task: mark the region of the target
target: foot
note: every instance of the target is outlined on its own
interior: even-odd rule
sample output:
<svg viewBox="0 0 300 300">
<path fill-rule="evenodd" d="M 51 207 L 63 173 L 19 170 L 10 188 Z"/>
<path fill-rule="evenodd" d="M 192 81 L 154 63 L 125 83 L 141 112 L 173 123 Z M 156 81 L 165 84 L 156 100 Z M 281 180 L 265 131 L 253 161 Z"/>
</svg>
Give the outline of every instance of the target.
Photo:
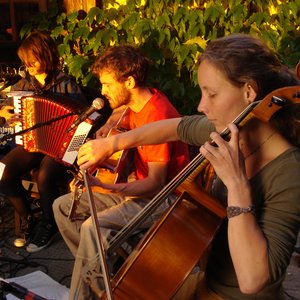
<svg viewBox="0 0 300 300">
<path fill-rule="evenodd" d="M 53 225 L 48 223 L 42 222 L 40 222 L 36 227 L 33 232 L 30 236 L 29 241 L 29 243 L 26 248 L 27 252 L 32 253 L 33 253 L 37 252 L 45 248 L 50 244 L 53 239 L 56 232 L 56 226 Z"/>
</svg>

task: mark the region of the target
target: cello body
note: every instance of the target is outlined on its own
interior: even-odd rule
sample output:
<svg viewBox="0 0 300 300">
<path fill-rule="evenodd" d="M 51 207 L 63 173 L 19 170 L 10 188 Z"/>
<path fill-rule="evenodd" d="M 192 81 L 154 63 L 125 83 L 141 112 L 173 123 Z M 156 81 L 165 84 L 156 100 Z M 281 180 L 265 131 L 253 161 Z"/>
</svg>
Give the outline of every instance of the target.
<svg viewBox="0 0 300 300">
<path fill-rule="evenodd" d="M 112 283 L 114 299 L 125 300 L 136 300 L 171 299 L 195 266 L 195 263 L 205 254 L 225 216 L 225 210 L 217 209 L 220 213 L 219 215 L 210 210 L 199 202 L 184 192 L 176 201 L 172 207 L 162 218 L 157 224 L 150 229 L 143 240 L 135 249 L 131 254 L 113 279 Z M 200 193 L 207 201 L 211 201 L 213 206 L 216 202 L 203 192 Z"/>
</svg>

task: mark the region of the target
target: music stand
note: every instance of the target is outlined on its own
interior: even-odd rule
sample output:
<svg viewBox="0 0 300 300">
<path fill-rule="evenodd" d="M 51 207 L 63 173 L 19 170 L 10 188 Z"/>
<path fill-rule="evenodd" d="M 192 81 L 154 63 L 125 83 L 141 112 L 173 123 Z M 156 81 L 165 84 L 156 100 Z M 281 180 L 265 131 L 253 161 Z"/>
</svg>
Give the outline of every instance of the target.
<svg viewBox="0 0 300 300">
<path fill-rule="evenodd" d="M 103 275 L 104 282 L 107 298 L 109 300 L 113 300 L 113 296 L 112 291 L 111 284 L 109 276 L 109 272 L 107 264 L 105 251 L 104 247 L 100 230 L 100 225 L 98 220 L 97 215 L 95 204 L 92 191 L 89 182 L 87 172 L 85 169 L 83 172 L 84 183 L 86 188 L 87 196 L 89 204 L 94 227 L 96 235 L 97 246 L 100 259 L 100 264 Z"/>
</svg>

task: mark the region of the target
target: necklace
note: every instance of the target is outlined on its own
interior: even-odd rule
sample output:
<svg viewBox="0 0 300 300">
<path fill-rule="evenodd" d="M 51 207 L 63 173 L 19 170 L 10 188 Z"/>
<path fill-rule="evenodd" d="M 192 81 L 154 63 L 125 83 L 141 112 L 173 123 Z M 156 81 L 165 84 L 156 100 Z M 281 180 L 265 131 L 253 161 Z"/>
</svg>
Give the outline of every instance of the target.
<svg viewBox="0 0 300 300">
<path fill-rule="evenodd" d="M 246 156 L 244 158 L 245 160 L 254 154 L 266 143 L 272 138 L 275 133 L 275 131 L 273 132 L 260 144 L 252 151 Z"/>
</svg>

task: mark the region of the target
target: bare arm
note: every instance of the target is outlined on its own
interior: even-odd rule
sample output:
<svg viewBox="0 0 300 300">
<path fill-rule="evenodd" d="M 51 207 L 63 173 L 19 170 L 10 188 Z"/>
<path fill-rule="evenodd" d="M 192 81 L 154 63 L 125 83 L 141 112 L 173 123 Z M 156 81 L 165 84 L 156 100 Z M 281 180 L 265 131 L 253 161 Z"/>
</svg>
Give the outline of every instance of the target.
<svg viewBox="0 0 300 300">
<path fill-rule="evenodd" d="M 167 175 L 168 165 L 167 163 L 151 162 L 147 164 L 149 169 L 148 175 L 146 178 L 129 182 L 112 184 L 107 184 L 103 183 L 97 179 L 93 181 L 92 185 L 100 186 L 100 187 L 105 189 L 109 192 L 122 194 L 124 196 L 133 196 L 151 198 L 159 192 L 163 187 L 165 183 Z"/>
<path fill-rule="evenodd" d="M 242 213 L 243 214 L 230 218 L 228 222 L 228 239 L 230 252 L 233 263 L 241 291 L 248 294 L 253 294 L 259 292 L 265 285 L 269 279 L 269 270 L 268 259 L 267 242 L 261 229 L 256 221 L 255 216 L 250 213 Z M 253 204 L 250 185 L 246 173 L 244 160 L 239 149 L 238 138 L 239 134 L 236 126 L 230 125 L 231 134 L 231 138 L 229 142 L 224 141 L 216 132 L 210 135 L 219 147 L 212 146 L 208 143 L 201 147 L 201 152 L 212 164 L 216 172 L 228 189 L 228 206 L 248 207 Z"/>
<path fill-rule="evenodd" d="M 172 119 L 168 119 L 150 123 L 130 131 L 112 136 L 107 138 L 102 138 L 89 141 L 80 147 L 78 154 L 78 164 L 81 169 L 87 169 L 94 165 L 102 162 L 109 157 L 115 152 L 125 149 L 128 149 L 143 145 L 159 144 L 172 141 L 178 140 L 177 127 L 181 119 L 179 118 Z"/>
</svg>

